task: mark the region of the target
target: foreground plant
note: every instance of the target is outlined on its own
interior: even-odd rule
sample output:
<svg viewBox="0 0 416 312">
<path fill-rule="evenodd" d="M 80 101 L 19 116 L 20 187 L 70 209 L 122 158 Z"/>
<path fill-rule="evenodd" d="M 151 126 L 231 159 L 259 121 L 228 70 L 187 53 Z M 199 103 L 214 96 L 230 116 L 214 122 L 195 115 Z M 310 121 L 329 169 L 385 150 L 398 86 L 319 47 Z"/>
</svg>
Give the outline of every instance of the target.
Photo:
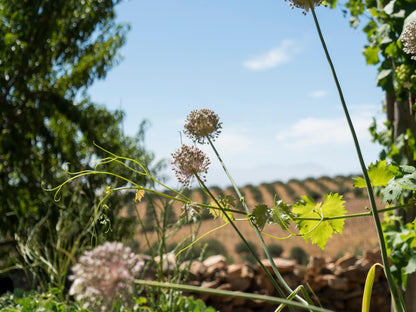
<svg viewBox="0 0 416 312">
<path fill-rule="evenodd" d="M 324 249 L 329 238 L 335 233 L 342 233 L 345 218 L 372 216 L 377 230 L 383 263 L 383 268 L 390 288 L 394 309 L 398 312 L 405 311 L 400 291 L 392 275 L 387 256 L 387 249 L 379 216 L 380 212 L 414 206 L 410 203 L 379 210 L 376 205 L 373 187 L 380 187 L 385 201 L 391 203 L 398 198 L 400 192 L 406 189 L 415 194 L 416 186 L 414 182 L 416 169 L 412 167 L 399 167 L 394 169 L 384 162 L 379 162 L 367 169 L 364 162 L 360 147 L 336 73 L 326 46 L 315 12 L 315 7 L 320 5 L 322 1 L 290 0 L 291 7 L 303 9 L 305 14 L 311 12 L 340 97 L 341 102 L 355 146 L 359 162 L 363 172 L 363 178 L 356 178 L 355 187 L 366 187 L 370 203 L 370 212 L 348 216 L 344 207 L 345 200 L 340 194 L 327 194 L 322 202 L 317 202 L 304 195 L 294 206 L 275 199 L 272 207 L 263 204 L 255 207 L 248 207 L 245 200 L 228 170 L 214 144 L 221 131 L 222 125 L 218 115 L 209 109 L 193 110 L 186 119 L 184 133 L 194 142 L 193 146 L 183 145 L 173 156 L 172 164 L 178 181 L 188 189 L 195 180 L 211 201 L 210 205 L 195 203 L 183 193 L 168 187 L 152 176 L 140 162 L 126 157 L 119 156 L 107 151 L 109 157 L 98 161 L 96 168 L 75 173 L 73 177 L 56 188 L 58 192 L 66 182 L 92 174 L 111 176 L 128 183 L 128 186 L 120 188 L 107 188 L 104 200 L 114 192 L 132 189 L 136 191 L 136 197 L 139 201 L 144 192 L 160 196 L 169 200 L 181 202 L 183 206 L 181 216 L 185 218 L 193 217 L 204 209 L 208 209 L 213 216 L 224 220 L 224 226 L 232 226 L 236 232 L 270 280 L 281 298 L 274 298 L 245 294 L 239 294 L 218 290 L 209 290 L 168 282 L 135 280 L 135 284 L 172 289 L 199 292 L 205 292 L 213 294 L 265 300 L 279 305 L 275 311 L 280 311 L 287 306 L 293 311 L 294 307 L 312 311 L 327 311 L 315 305 L 305 288 L 301 285 L 295 289 L 291 289 L 280 274 L 264 241 L 263 235 L 272 236 L 265 232 L 266 224 L 277 225 L 283 228 L 289 234 L 281 239 L 300 236 Z M 234 188 L 237 198 L 229 196 L 215 197 L 205 183 L 210 160 L 195 144 L 206 144 L 210 145 Z M 248 222 L 255 232 L 273 269 L 273 275 L 265 268 L 259 257 L 236 226 L 236 222 Z M 136 182 L 135 176 L 140 177 L 144 176 L 168 190 L 170 194 L 156 191 L 145 187 Z M 125 167 L 133 173 L 133 177 L 124 177 L 100 168 L 111 163 Z M 363 311 L 369 311 L 370 305 L 372 280 L 375 266 L 369 272 L 363 303 Z M 296 223 L 298 231 L 290 230 L 290 223 Z M 236 209 L 236 202 L 240 202 L 245 210 Z M 405 269 L 406 273 L 414 269 L 410 266 Z M 193 241 L 190 246 L 198 242 L 200 238 Z"/>
<path fill-rule="evenodd" d="M 370 206 L 377 232 L 382 259 L 384 271 L 391 292 L 394 310 L 398 312 L 405 311 L 405 307 L 400 290 L 395 281 L 390 270 L 386 244 L 383 234 L 383 231 L 378 213 L 372 184 L 371 183 L 363 157 L 356 133 L 355 129 L 352 122 L 344 97 L 336 72 L 329 53 L 324 39 L 321 30 L 313 5 L 312 4 L 311 10 L 317 31 L 326 57 L 332 73 L 332 75 L 338 91 L 341 103 L 355 147 L 364 178 L 370 203 Z M 311 4 L 312 0 L 305 0 Z"/>
<path fill-rule="evenodd" d="M 90 251 L 86 251 L 80 258 L 77 264 L 72 267 L 73 275 L 69 276 L 73 282 L 68 294 L 75 296 L 76 300 L 82 302 L 84 308 L 89 308 L 98 311 L 109 311 L 113 308 L 113 301 L 120 300 L 125 307 L 131 307 L 133 303 L 133 295 L 136 287 L 134 281 L 143 270 L 144 262 L 140 260 L 136 254 L 132 253 L 129 247 L 124 247 L 121 243 L 115 242 L 108 242 Z"/>
</svg>

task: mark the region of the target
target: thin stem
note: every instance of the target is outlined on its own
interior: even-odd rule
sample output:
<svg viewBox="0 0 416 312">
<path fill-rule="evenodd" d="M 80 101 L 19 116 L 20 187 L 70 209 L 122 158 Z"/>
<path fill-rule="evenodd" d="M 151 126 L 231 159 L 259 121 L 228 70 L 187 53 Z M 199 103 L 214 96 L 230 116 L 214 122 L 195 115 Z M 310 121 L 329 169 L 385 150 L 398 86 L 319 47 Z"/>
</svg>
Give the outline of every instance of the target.
<svg viewBox="0 0 416 312">
<path fill-rule="evenodd" d="M 260 259 L 245 238 L 238 228 L 236 226 L 230 216 L 226 213 L 225 212 L 223 207 L 222 206 L 209 190 L 205 185 L 204 183 L 196 173 L 195 174 L 195 175 L 199 182 L 201 186 L 205 188 L 205 189 L 209 195 L 215 202 L 221 210 L 223 210 L 224 215 L 229 223 L 234 229 L 238 235 L 245 244 L 249 250 L 261 267 L 270 280 L 273 284 L 275 288 L 283 298 L 285 295 L 280 287 L 273 277 L 264 265 Z"/>
<path fill-rule="evenodd" d="M 278 270 L 272 257 L 265 243 L 260 231 L 257 226 L 253 221 L 252 218 L 249 218 L 249 221 L 254 229 L 259 240 L 270 263 L 274 273 L 283 287 L 290 293 L 294 292 L 293 291 L 286 282 L 283 278 Z M 209 142 L 216 156 L 220 162 L 222 167 L 233 186 L 233 187 L 239 198 L 239 199 L 243 206 L 247 214 L 250 215 L 250 211 L 248 207 L 245 202 L 244 197 L 243 197 L 234 180 L 230 174 L 218 152 L 215 147 L 211 139 L 208 136 L 206 137 Z M 307 301 L 298 295 L 296 295 L 296 299 L 304 304 L 309 305 Z"/>
<path fill-rule="evenodd" d="M 318 34 L 333 76 L 336 85 L 347 122 L 351 133 L 358 158 L 367 188 L 368 195 L 370 203 L 371 211 L 376 213 L 372 213 L 378 236 L 382 259 L 385 273 L 392 295 L 393 300 L 395 303 L 396 311 L 405 311 L 405 309 L 402 302 L 397 302 L 401 297 L 397 286 L 392 276 L 389 265 L 385 241 L 384 239 L 383 232 L 379 216 L 377 212 L 377 208 L 373 191 L 361 150 L 353 124 L 351 120 L 350 116 L 337 75 L 320 28 L 318 20 L 313 5 L 311 5 L 311 10 Z"/>
<path fill-rule="evenodd" d="M 258 300 L 278 304 L 286 304 L 286 305 L 301 309 L 319 312 L 332 312 L 329 310 L 315 306 L 309 306 L 305 307 L 303 304 L 285 299 L 270 296 L 248 293 L 231 291 L 214 289 L 200 287 L 189 285 L 175 284 L 171 283 L 159 282 L 147 280 L 135 280 L 135 283 L 139 285 L 155 287 L 164 288 L 176 289 L 196 293 L 202 293 L 221 296 L 225 296 L 237 298 L 242 298 L 250 300 Z"/>
<path fill-rule="evenodd" d="M 324 221 L 342 219 L 346 219 L 358 217 L 370 216 L 374 215 L 372 211 L 369 212 L 352 214 L 340 216 L 327 217 L 319 218 L 306 218 L 296 217 L 292 219 L 295 221 L 309 220 L 312 221 Z M 403 205 L 391 207 L 386 208 L 377 210 L 377 213 L 383 213 L 389 211 L 412 207 L 414 205 L 410 204 L 406 204 L 408 205 Z"/>
</svg>

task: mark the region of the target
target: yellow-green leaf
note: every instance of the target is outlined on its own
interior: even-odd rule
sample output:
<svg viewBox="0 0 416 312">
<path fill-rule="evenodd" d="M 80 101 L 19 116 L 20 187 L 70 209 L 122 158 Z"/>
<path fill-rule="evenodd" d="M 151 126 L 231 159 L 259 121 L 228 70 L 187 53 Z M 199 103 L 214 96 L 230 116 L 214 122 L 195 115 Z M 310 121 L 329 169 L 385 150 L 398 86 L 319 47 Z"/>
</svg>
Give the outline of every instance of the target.
<svg viewBox="0 0 416 312">
<path fill-rule="evenodd" d="M 370 310 L 370 306 L 372 290 L 373 285 L 374 281 L 375 273 L 376 266 L 384 267 L 380 264 L 376 262 L 370 269 L 367 275 L 364 289 L 362 305 L 362 312 L 369 312 Z"/>
<path fill-rule="evenodd" d="M 141 202 L 141 201 L 144 196 L 145 191 L 143 190 L 138 190 L 136 191 L 135 200 L 137 202 Z"/>
<path fill-rule="evenodd" d="M 386 186 L 390 180 L 394 177 L 394 169 L 392 165 L 387 165 L 385 160 L 381 160 L 383 161 L 378 161 L 375 165 L 371 164 L 367 172 L 370 180 L 373 187 Z M 365 188 L 366 186 L 365 180 L 361 177 L 357 177 L 354 181 L 354 186 L 360 188 Z"/>
<path fill-rule="evenodd" d="M 310 198 L 306 196 L 302 197 L 305 202 L 295 204 L 292 210 L 293 213 L 297 214 L 299 219 L 295 220 L 299 226 L 299 233 L 304 236 L 305 241 L 311 240 L 311 242 L 318 245 L 322 249 L 324 249 L 327 242 L 334 232 L 337 233 L 342 233 L 344 223 L 344 219 L 332 219 L 327 220 L 324 218 L 327 218 L 345 215 L 346 211 L 344 205 L 345 201 L 343 200 L 342 195 L 336 194 L 326 194 L 323 204 L 322 202 L 316 203 Z"/>
<path fill-rule="evenodd" d="M 227 224 L 229 221 L 226 215 L 232 220 L 234 220 L 235 219 L 233 213 L 229 211 L 225 211 L 223 209 L 227 209 L 228 209 L 232 208 L 232 204 L 228 198 L 227 197 L 223 199 L 218 201 L 222 208 L 221 210 L 215 201 L 210 202 L 210 206 L 214 207 L 218 207 L 218 209 L 216 208 L 208 208 L 210 213 L 214 218 L 215 219 L 218 217 L 222 218 Z"/>
</svg>

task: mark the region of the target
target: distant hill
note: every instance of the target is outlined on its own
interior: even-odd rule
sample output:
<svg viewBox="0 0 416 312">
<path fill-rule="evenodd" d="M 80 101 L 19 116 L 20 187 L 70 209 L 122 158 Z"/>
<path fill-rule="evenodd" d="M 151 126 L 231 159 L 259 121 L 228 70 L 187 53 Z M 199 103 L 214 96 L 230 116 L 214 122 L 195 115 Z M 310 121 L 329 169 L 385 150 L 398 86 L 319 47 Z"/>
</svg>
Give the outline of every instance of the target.
<svg viewBox="0 0 416 312">
<path fill-rule="evenodd" d="M 344 196 L 348 214 L 366 212 L 369 205 L 366 194 L 363 190 L 353 188 L 353 176 L 338 176 L 334 177 L 309 178 L 302 180 L 293 179 L 285 183 L 278 181 L 271 183 L 263 183 L 257 186 L 247 185 L 240 189 L 250 210 L 259 204 L 265 204 L 272 208 L 274 198 L 280 199 L 290 204 L 300 199 L 301 196 L 306 195 L 317 201 L 322 201 L 325 195 L 329 193 L 338 193 Z M 292 237 L 288 239 L 277 239 L 265 236 L 264 238 L 267 244 L 276 244 L 281 246 L 284 251 L 283 256 L 289 257 L 291 249 L 296 246 L 302 248 L 310 255 L 336 257 L 347 253 L 354 254 L 359 254 L 366 250 L 374 249 L 378 243 L 376 232 L 371 217 L 346 219 L 343 235 L 336 234 L 329 241 L 324 251 L 309 242 L 307 244 L 302 237 Z M 235 261 L 239 261 L 239 254 L 235 252 L 236 245 L 240 243 L 240 239 L 232 227 L 229 225 L 205 237 L 199 244 L 204 245 L 203 241 L 210 239 L 218 240 L 225 248 L 229 257 Z M 150 241 L 157 241 L 156 234 L 151 230 L 154 229 L 153 212 L 148 206 L 148 201 L 144 200 L 138 207 L 141 217 L 145 224 L 147 229 L 146 233 Z M 202 210 L 200 216 L 202 223 L 197 237 L 225 223 L 220 219 L 213 220 L 211 215 L 206 211 Z M 261 250 L 256 234 L 246 221 L 237 222 L 238 227 L 244 235 L 246 239 L 256 245 L 258 250 Z M 198 188 L 183 191 L 185 195 L 196 202 L 209 204 L 210 200 L 206 194 Z M 191 233 L 190 225 L 186 225 L 166 241 L 167 245 L 172 246 Z M 271 235 L 279 237 L 285 237 L 289 234 L 276 225 L 266 225 L 265 232 Z M 223 189 L 213 186 L 209 191 L 217 197 L 223 197 L 228 194 L 236 197 L 234 190 L 230 187 Z M 183 204 L 176 202 L 168 208 L 171 221 L 177 220 Z M 137 235 L 140 246 L 145 247 L 143 231 L 139 231 Z M 156 207 L 162 207 L 159 201 L 155 198 Z M 160 214 L 163 209 L 157 208 Z M 237 209 L 242 209 L 240 203 Z"/>
</svg>

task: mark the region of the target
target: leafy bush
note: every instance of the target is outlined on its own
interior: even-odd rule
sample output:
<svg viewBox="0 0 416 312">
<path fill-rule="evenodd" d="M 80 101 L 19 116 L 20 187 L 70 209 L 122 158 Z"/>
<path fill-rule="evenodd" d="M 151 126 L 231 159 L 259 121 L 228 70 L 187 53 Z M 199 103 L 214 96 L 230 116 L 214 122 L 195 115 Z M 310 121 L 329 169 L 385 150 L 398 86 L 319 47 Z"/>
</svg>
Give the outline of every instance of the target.
<svg viewBox="0 0 416 312">
<path fill-rule="evenodd" d="M 37 311 L 49 311 L 72 312 L 93 312 L 91 310 L 84 308 L 78 303 L 70 301 L 70 302 L 64 300 L 62 292 L 57 289 L 52 289 L 44 293 L 32 292 L 24 292 L 20 290 L 16 290 L 14 294 L 8 293 L 0 297 L 0 310 L 4 312 Z M 190 312 L 215 312 L 216 310 L 212 307 L 207 307 L 205 303 L 200 299 L 178 295 L 179 296 L 178 300 L 177 311 Z M 134 308 L 130 309 L 122 307 L 119 301 L 114 302 L 112 310 L 114 312 L 147 312 L 152 311 L 146 298 L 142 297 L 133 298 L 135 304 Z M 158 302 L 157 311 L 172 311 L 171 303 L 165 295 L 165 299 Z"/>
<path fill-rule="evenodd" d="M 293 259 L 297 261 L 299 265 L 300 264 L 305 265 L 308 263 L 308 259 L 309 257 L 307 253 L 302 247 L 296 246 L 292 248 L 290 252 L 290 259 Z"/>
<path fill-rule="evenodd" d="M 276 194 L 277 195 L 277 199 L 280 199 L 280 197 L 275 188 L 273 185 L 274 184 L 268 183 L 262 183 L 261 186 L 265 188 L 270 195 L 274 198 Z"/>
<path fill-rule="evenodd" d="M 273 258 L 278 257 L 280 257 L 284 250 L 284 249 L 281 245 L 275 244 L 270 244 L 268 247 L 268 249 L 270 253 Z"/>
<path fill-rule="evenodd" d="M 209 189 L 211 189 L 211 191 L 217 194 L 217 197 L 224 198 L 225 196 L 225 195 L 221 188 L 217 186 L 213 186 Z"/>
<path fill-rule="evenodd" d="M 241 254 L 245 254 L 250 253 L 250 251 L 247 245 L 243 242 L 239 242 L 235 247 L 235 252 L 241 255 Z M 257 246 L 252 242 L 248 241 L 248 243 L 253 251 L 256 252 L 257 252 Z"/>
<path fill-rule="evenodd" d="M 279 181 L 278 181 L 274 184 L 279 185 L 285 190 L 287 194 L 292 200 L 296 200 L 298 196 L 292 187 L 287 183 L 283 183 Z"/>
<path fill-rule="evenodd" d="M 208 239 L 204 241 L 200 244 L 207 246 L 205 248 L 204 258 L 206 258 L 213 255 L 224 255 L 226 258 L 228 254 L 226 249 L 223 243 L 216 239 Z"/>
<path fill-rule="evenodd" d="M 29 292 L 26 293 L 20 290 L 15 290 L 14 294 L 8 293 L 0 297 L 0 310 L 9 312 L 28 311 L 63 311 L 70 312 L 81 311 L 86 312 L 90 310 L 84 309 L 77 303 L 71 302 L 69 303 L 62 300 L 62 293 L 57 289 L 51 289 L 50 291 L 45 293 Z"/>
<path fill-rule="evenodd" d="M 259 204 L 264 202 L 263 196 L 258 187 L 253 187 L 255 186 L 248 184 L 246 187 L 252 195 L 255 202 Z"/>
</svg>

